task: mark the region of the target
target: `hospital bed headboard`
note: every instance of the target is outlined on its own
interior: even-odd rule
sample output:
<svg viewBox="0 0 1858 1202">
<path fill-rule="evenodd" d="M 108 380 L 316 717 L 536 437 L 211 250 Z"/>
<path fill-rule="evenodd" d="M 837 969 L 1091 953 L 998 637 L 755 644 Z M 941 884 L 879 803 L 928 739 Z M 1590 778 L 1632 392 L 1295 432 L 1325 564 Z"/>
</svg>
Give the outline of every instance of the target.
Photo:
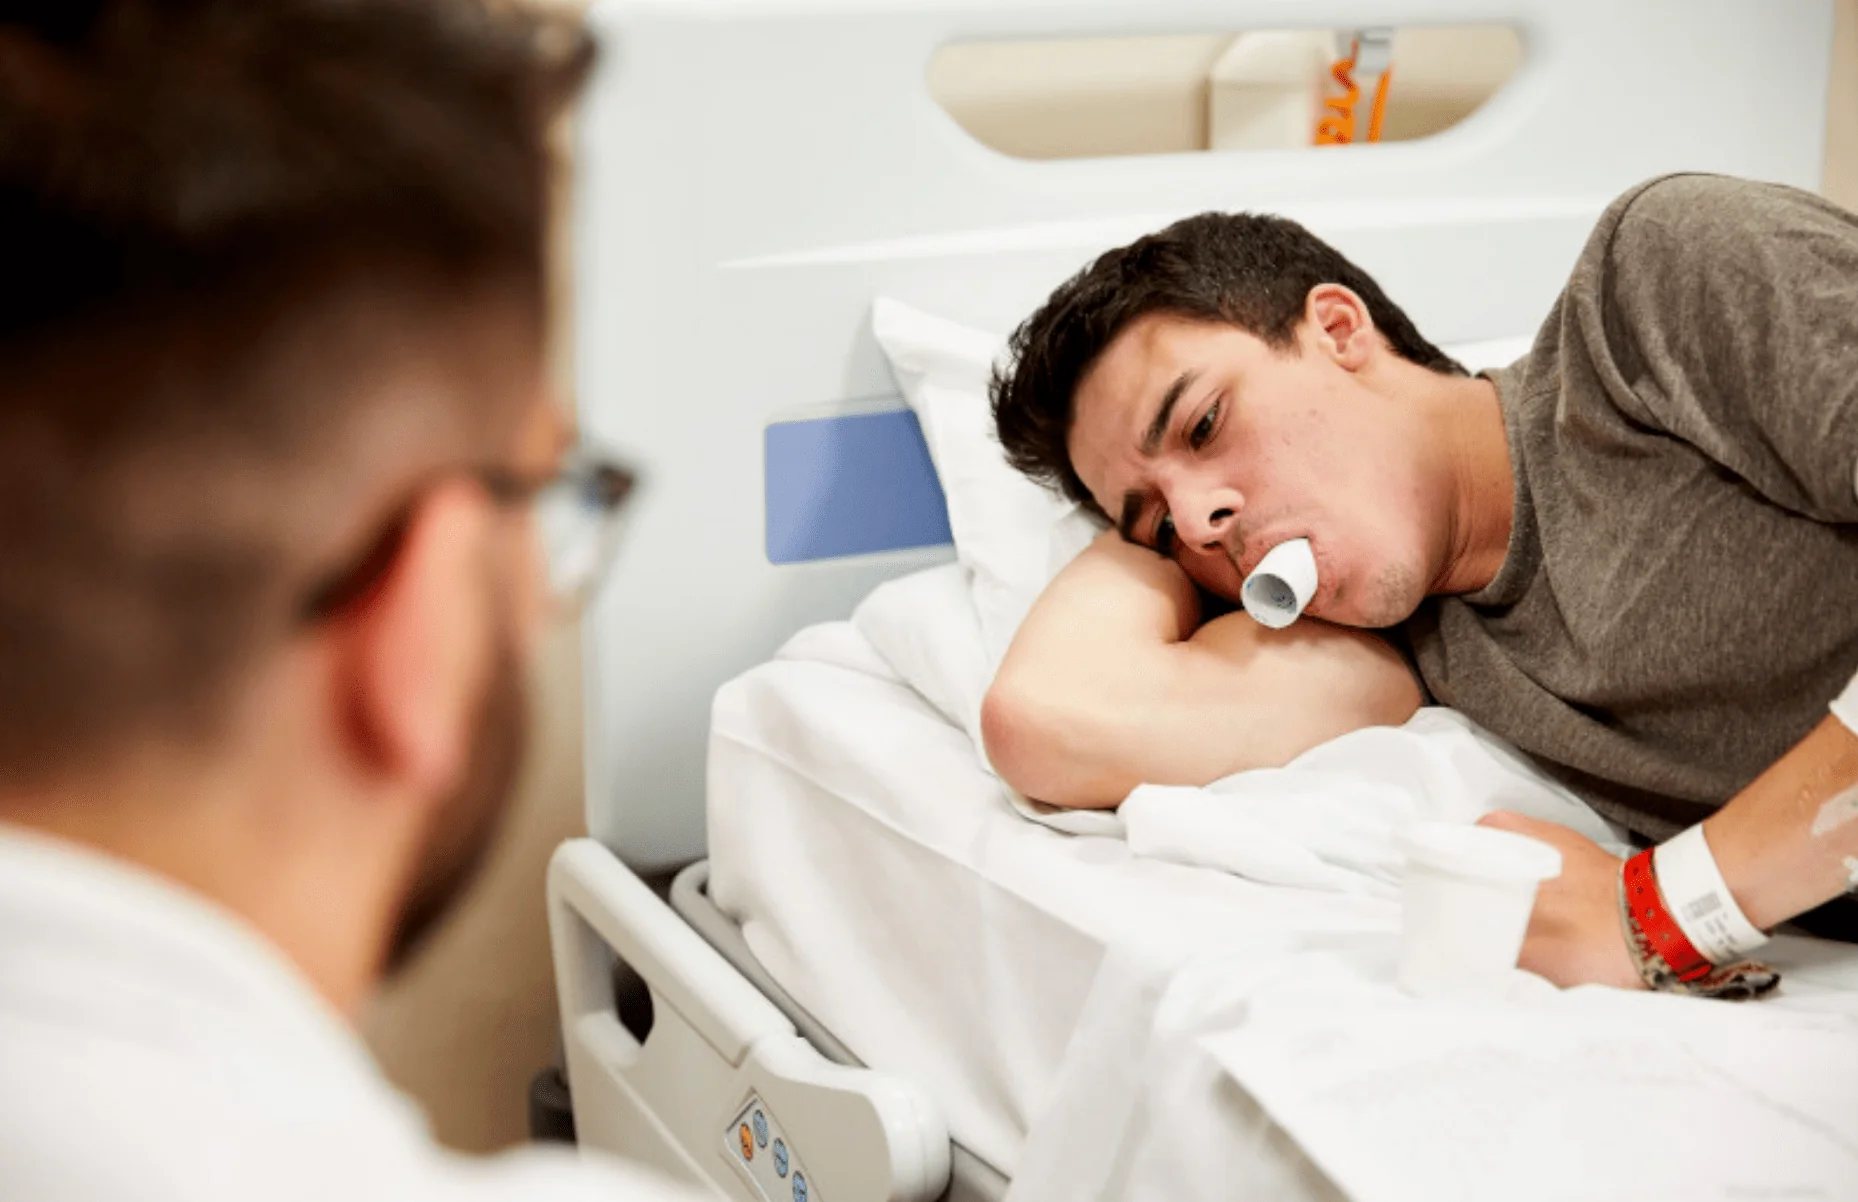
<svg viewBox="0 0 1858 1202">
<path fill-rule="evenodd" d="M 1436 342 L 1526 334 L 1543 318 L 1598 211 L 1630 183 L 1667 170 L 1702 169 L 1816 186 L 1821 165 L 1831 0 L 902 0 L 609 0 L 591 11 L 605 54 L 580 113 L 577 153 L 574 334 L 579 418 L 590 435 L 633 455 L 647 474 L 611 582 L 585 620 L 587 816 L 591 832 L 636 866 L 661 868 L 702 854 L 706 723 L 712 692 L 809 622 L 844 616 L 881 579 L 947 558 L 946 528 L 915 428 L 900 406 L 867 322 L 873 297 L 884 294 L 973 325 L 1004 331 L 1093 254 L 1194 211 L 1263 208 L 1297 217 L 1366 267 Z M 1466 122 L 1431 140 L 1388 145 L 1041 162 L 1011 159 L 976 144 L 929 97 L 924 68 L 938 46 L 956 40 L 1510 22 L 1525 42 L 1525 63 L 1504 90 Z"/>
</svg>

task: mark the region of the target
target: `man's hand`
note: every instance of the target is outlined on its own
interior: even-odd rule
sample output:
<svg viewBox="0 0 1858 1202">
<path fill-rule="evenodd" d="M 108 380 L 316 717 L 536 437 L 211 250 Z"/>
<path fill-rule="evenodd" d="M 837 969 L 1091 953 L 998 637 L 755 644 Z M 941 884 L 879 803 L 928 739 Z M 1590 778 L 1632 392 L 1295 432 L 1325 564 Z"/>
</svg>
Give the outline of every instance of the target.
<svg viewBox="0 0 1858 1202">
<path fill-rule="evenodd" d="M 1593 983 L 1625 988 L 1644 988 L 1628 952 L 1619 916 L 1617 891 L 1622 862 L 1582 835 L 1558 825 L 1500 811 L 1484 816 L 1479 825 L 1515 832 L 1552 845 L 1562 853 L 1563 869 L 1559 878 L 1541 882 L 1520 958 L 1520 966 L 1562 987 Z"/>
</svg>

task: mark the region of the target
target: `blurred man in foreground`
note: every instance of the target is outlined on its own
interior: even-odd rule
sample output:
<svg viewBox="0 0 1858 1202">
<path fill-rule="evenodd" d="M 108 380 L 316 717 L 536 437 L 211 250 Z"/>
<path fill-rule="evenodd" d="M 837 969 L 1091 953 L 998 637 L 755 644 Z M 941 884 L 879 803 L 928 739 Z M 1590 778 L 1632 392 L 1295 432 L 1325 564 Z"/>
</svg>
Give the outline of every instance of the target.
<svg viewBox="0 0 1858 1202">
<path fill-rule="evenodd" d="M 630 478 L 617 466 L 571 452 L 544 383 L 547 127 L 583 77 L 591 54 L 579 29 L 440 0 L 109 0 L 8 7 L 0 22 L 0 710 L 0 1196 L 23 1199 L 668 1198 L 670 1189 L 622 1170 L 532 1154 L 483 1163 L 445 1154 L 373 1064 L 349 1024 L 359 1007 L 466 881 L 493 831 L 521 754 L 524 670 L 551 606 L 592 584 Z"/>
</svg>

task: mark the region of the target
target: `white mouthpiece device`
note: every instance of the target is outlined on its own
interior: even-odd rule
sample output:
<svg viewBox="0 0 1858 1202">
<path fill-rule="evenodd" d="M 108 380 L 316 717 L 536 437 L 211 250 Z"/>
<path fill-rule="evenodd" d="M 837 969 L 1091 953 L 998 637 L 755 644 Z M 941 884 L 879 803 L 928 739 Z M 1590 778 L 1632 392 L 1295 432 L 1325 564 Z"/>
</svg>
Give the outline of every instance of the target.
<svg viewBox="0 0 1858 1202">
<path fill-rule="evenodd" d="M 1312 598 L 1318 584 L 1317 567 L 1308 540 L 1300 538 L 1284 542 L 1273 548 L 1259 563 L 1242 584 L 1241 601 L 1245 610 L 1254 620 L 1271 629 L 1282 629 L 1294 623 Z"/>
</svg>

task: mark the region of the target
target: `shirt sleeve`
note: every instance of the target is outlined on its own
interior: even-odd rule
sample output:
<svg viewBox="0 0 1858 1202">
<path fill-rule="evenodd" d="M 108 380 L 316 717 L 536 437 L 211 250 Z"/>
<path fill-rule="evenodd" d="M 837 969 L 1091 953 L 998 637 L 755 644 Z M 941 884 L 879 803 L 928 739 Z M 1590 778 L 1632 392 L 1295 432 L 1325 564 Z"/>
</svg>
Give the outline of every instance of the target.
<svg viewBox="0 0 1858 1202">
<path fill-rule="evenodd" d="M 1620 395 L 1643 410 L 1636 417 L 1688 442 L 1778 504 L 1823 522 L 1858 522 L 1858 216 L 1809 193 L 1777 185 L 1690 174 L 1656 181 L 1614 206 L 1615 223 L 1600 250 L 1601 306 Z"/>
</svg>

